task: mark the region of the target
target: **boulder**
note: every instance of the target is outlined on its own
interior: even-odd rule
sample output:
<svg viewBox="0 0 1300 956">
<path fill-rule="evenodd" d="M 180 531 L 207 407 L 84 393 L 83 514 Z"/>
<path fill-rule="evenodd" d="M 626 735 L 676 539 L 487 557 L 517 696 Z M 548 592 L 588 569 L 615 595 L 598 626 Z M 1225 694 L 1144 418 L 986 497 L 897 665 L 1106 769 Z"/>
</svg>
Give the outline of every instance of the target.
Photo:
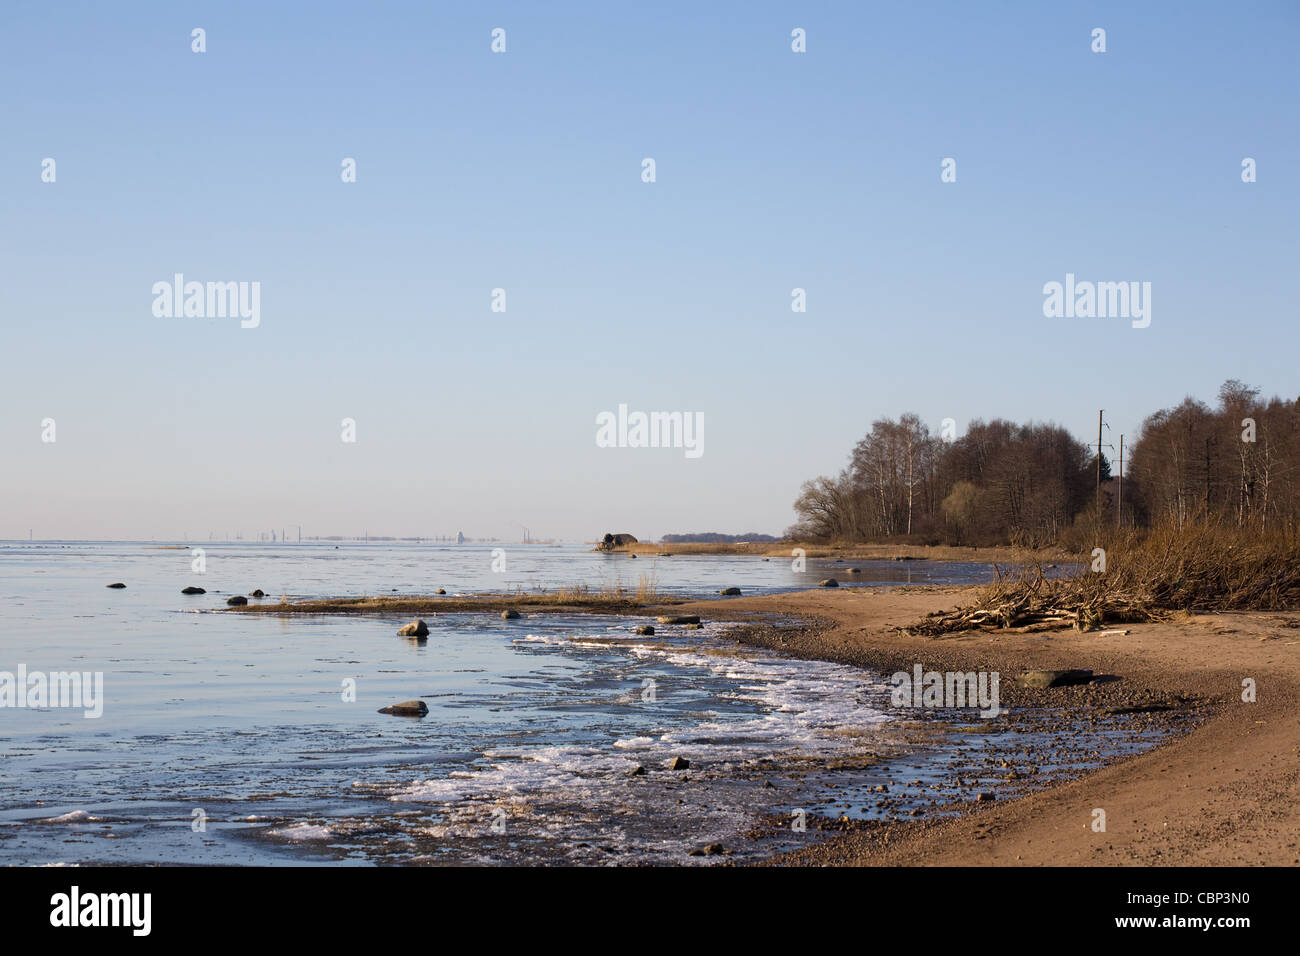
<svg viewBox="0 0 1300 956">
<path fill-rule="evenodd" d="M 440 595 L 445 595 L 447 592 L 442 588 L 438 588 L 435 592 L 435 594 Z"/>
<path fill-rule="evenodd" d="M 644 776 L 646 773 L 646 769 L 642 766 L 638 765 L 628 772 L 628 776 L 631 777 Z"/>
<path fill-rule="evenodd" d="M 520 613 L 513 609 L 506 609 L 501 614 L 501 619 L 517 619 L 521 617 Z"/>
<path fill-rule="evenodd" d="M 651 636 L 655 634 L 655 628 L 651 625 L 640 625 L 635 628 L 635 634 L 642 635 Z"/>
<path fill-rule="evenodd" d="M 1022 672 L 1017 678 L 1017 683 L 1022 687 L 1038 689 L 1044 689 L 1056 687 L 1090 683 L 1093 677 L 1093 671 L 1085 669 L 1070 669 L 1068 670 L 1035 670 Z"/>
<path fill-rule="evenodd" d="M 833 578 L 829 578 L 821 581 L 819 584 L 820 587 L 833 588 L 838 587 L 839 585 L 837 580 Z"/>
<path fill-rule="evenodd" d="M 265 592 L 260 589 L 256 589 L 251 592 L 249 596 L 256 598 L 261 598 L 265 597 Z"/>
<path fill-rule="evenodd" d="M 122 589 L 126 588 L 126 584 L 119 582 L 115 582 L 117 583 L 112 583 L 106 586 L 107 588 L 118 589 Z"/>
<path fill-rule="evenodd" d="M 601 541 L 597 546 L 597 550 L 608 551 L 616 550 L 618 548 L 638 543 L 638 539 L 631 534 L 623 533 L 606 533 Z"/>
<path fill-rule="evenodd" d="M 719 594 L 723 596 L 739 596 L 742 592 L 739 587 L 729 587 L 719 591 Z"/>
<path fill-rule="evenodd" d="M 241 595 L 236 595 L 227 599 L 227 605 L 232 606 L 244 606 L 248 604 L 248 599 Z"/>
<path fill-rule="evenodd" d="M 428 706 L 421 700 L 410 700 L 379 709 L 378 713 L 398 716 L 417 717 L 424 717 L 428 712 Z"/>
<path fill-rule="evenodd" d="M 417 619 L 399 628 L 397 636 L 424 638 L 429 634 L 429 630 L 425 622 L 421 619 Z"/>
<path fill-rule="evenodd" d="M 190 586 L 183 589 L 181 593 L 187 595 L 197 595 L 206 593 L 205 589 L 200 587 Z"/>
<path fill-rule="evenodd" d="M 685 770 L 690 768 L 690 761 L 685 758 L 677 756 L 670 761 L 668 769 L 675 771 L 680 770 Z"/>
</svg>

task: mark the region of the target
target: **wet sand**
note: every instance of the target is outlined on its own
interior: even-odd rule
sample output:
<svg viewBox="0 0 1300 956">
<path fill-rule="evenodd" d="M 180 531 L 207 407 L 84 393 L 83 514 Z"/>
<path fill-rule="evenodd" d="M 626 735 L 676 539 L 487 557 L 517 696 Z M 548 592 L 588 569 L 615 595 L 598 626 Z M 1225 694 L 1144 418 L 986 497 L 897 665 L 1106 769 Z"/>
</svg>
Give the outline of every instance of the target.
<svg viewBox="0 0 1300 956">
<path fill-rule="evenodd" d="M 1162 623 L 1123 625 L 1128 635 L 1057 631 L 1027 634 L 964 633 L 932 638 L 903 635 L 896 630 L 927 614 L 963 603 L 968 597 L 959 589 L 871 589 L 818 590 L 675 606 L 673 613 L 725 616 L 764 613 L 799 616 L 810 624 L 797 628 L 755 627 L 740 639 L 782 649 L 796 656 L 845 662 L 889 673 L 922 663 L 927 670 L 1000 671 L 1004 703 L 1014 707 L 1094 708 L 1110 712 L 1134 709 L 1156 720 L 1194 705 L 1205 717 L 1195 729 L 1147 752 L 1018 799 L 969 804 L 965 813 L 945 820 L 893 821 L 855 827 L 825 842 L 774 856 L 768 864 L 786 865 L 1300 865 L 1300 615 L 1264 613 L 1177 616 Z M 1085 668 L 1107 679 L 1086 685 L 1037 691 L 1015 687 L 1011 676 L 1023 670 Z M 1242 680 L 1255 680 L 1256 703 L 1242 702 Z M 1105 810 L 1105 832 L 1094 831 L 1096 809 Z"/>
</svg>

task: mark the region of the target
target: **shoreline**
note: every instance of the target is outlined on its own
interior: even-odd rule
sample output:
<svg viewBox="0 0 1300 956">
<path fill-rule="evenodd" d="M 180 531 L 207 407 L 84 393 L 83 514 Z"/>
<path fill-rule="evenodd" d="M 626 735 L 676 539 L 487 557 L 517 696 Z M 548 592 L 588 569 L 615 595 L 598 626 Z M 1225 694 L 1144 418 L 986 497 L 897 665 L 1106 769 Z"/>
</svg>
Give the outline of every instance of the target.
<svg viewBox="0 0 1300 956">
<path fill-rule="evenodd" d="M 816 559 L 922 561 L 927 560 L 984 563 L 1047 562 L 1066 562 L 1083 560 L 1080 556 L 1059 548 L 1030 549 L 999 545 L 986 547 L 912 544 L 832 543 L 780 541 L 776 542 L 690 542 L 672 543 L 644 542 L 607 549 L 601 548 L 590 542 L 592 552 L 613 555 L 672 557 L 735 555 L 791 560 L 793 549 L 801 549 L 807 559 Z"/>
<path fill-rule="evenodd" d="M 931 638 L 900 634 L 897 630 L 928 613 L 962 603 L 967 589 L 866 588 L 800 592 L 727 601 L 730 611 L 785 614 L 815 621 L 811 627 L 756 630 L 740 638 L 757 646 L 774 647 L 798 657 L 837 661 L 887 674 L 920 663 L 932 670 L 995 670 L 1009 676 L 1023 670 L 1088 668 L 1107 682 L 1031 691 L 1002 680 L 1010 704 L 1067 708 L 1155 708 L 1154 715 L 1194 704 L 1206 710 L 1200 725 L 1141 754 L 1117 760 L 1046 789 L 985 807 L 971 802 L 967 811 L 947 820 L 892 821 L 854 829 L 813 846 L 774 856 L 762 865 L 1300 865 L 1300 625 L 1300 617 L 1270 612 L 1231 612 L 1125 626 L 1128 635 L 1064 630 L 1027 633 L 966 632 Z M 1244 678 L 1255 680 L 1257 702 L 1241 701 Z M 679 613 L 703 612 L 713 601 L 678 606 Z M 1105 811 L 1106 831 L 1093 830 L 1098 809 Z"/>
<path fill-rule="evenodd" d="M 549 603 L 528 595 L 326 601 L 295 605 L 262 604 L 238 610 L 291 613 L 491 612 L 509 604 L 534 613 L 593 612 L 651 615 L 661 612 L 751 623 L 737 632 L 738 642 L 804 659 L 843 663 L 884 675 L 922 664 L 926 670 L 1000 672 L 1003 702 L 1013 707 L 1041 708 L 1060 716 L 1139 714 L 1156 724 L 1197 711 L 1197 726 L 1135 756 L 1117 758 L 1066 781 L 989 805 L 970 801 L 948 818 L 859 822 L 814 845 L 777 854 L 757 865 L 1297 865 L 1300 856 L 1300 617 L 1270 611 L 1177 616 L 1155 623 L 1126 625 L 1119 631 L 964 632 L 925 638 L 898 631 L 928 614 L 966 602 L 976 589 L 953 587 L 876 587 L 813 590 L 724 599 Z M 1042 690 L 1017 687 L 1013 677 L 1022 670 L 1077 668 L 1094 671 L 1093 683 Z M 1248 704 L 1239 699 L 1244 678 L 1254 679 L 1258 700 Z M 1094 830 L 1097 809 L 1106 811 L 1106 831 Z"/>
</svg>

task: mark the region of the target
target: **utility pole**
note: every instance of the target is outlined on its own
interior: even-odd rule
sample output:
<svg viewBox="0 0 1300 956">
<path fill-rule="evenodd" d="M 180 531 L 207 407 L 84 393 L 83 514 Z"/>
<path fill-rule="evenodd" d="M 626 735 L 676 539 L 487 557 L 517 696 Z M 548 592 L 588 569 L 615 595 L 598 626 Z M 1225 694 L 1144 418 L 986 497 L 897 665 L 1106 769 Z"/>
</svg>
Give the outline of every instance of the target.
<svg viewBox="0 0 1300 956">
<path fill-rule="evenodd" d="M 1100 520 L 1101 513 L 1102 447 L 1114 447 L 1107 443 L 1103 443 L 1103 427 L 1109 427 L 1104 425 L 1104 409 L 1099 411 L 1097 453 L 1096 501 L 1097 520 Z"/>
<path fill-rule="evenodd" d="M 1120 439 L 1118 461 L 1117 515 L 1117 527 L 1122 525 L 1122 501 L 1123 479 L 1124 445 L 1124 437 L 1121 433 Z"/>
<path fill-rule="evenodd" d="M 1103 434 L 1102 435 L 1104 409 L 1099 411 L 1098 437 L 1097 448 L 1098 452 L 1096 488 L 1096 503 L 1098 514 L 1100 516 L 1101 469 L 1101 450 Z"/>
</svg>

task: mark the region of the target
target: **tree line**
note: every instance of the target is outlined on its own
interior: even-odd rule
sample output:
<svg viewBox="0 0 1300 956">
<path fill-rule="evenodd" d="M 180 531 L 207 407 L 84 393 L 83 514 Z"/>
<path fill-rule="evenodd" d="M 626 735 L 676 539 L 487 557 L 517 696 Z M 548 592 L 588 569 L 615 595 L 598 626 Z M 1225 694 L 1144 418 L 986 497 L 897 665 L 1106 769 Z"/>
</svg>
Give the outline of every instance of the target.
<svg viewBox="0 0 1300 956">
<path fill-rule="evenodd" d="M 914 413 L 876 421 L 853 449 L 846 467 L 837 477 L 822 476 L 804 483 L 794 506 L 797 520 L 786 536 L 801 540 L 860 542 L 890 540 L 963 545 L 1084 546 L 1100 525 L 1138 527 L 1216 524 L 1254 531 L 1295 534 L 1300 526 L 1300 400 L 1261 399 L 1258 390 L 1231 379 L 1220 388 L 1216 408 L 1191 398 L 1147 417 L 1132 443 L 1125 442 L 1122 482 L 1112 474 L 1110 458 L 1058 425 L 975 420 L 961 437 L 939 437 Z"/>
</svg>

